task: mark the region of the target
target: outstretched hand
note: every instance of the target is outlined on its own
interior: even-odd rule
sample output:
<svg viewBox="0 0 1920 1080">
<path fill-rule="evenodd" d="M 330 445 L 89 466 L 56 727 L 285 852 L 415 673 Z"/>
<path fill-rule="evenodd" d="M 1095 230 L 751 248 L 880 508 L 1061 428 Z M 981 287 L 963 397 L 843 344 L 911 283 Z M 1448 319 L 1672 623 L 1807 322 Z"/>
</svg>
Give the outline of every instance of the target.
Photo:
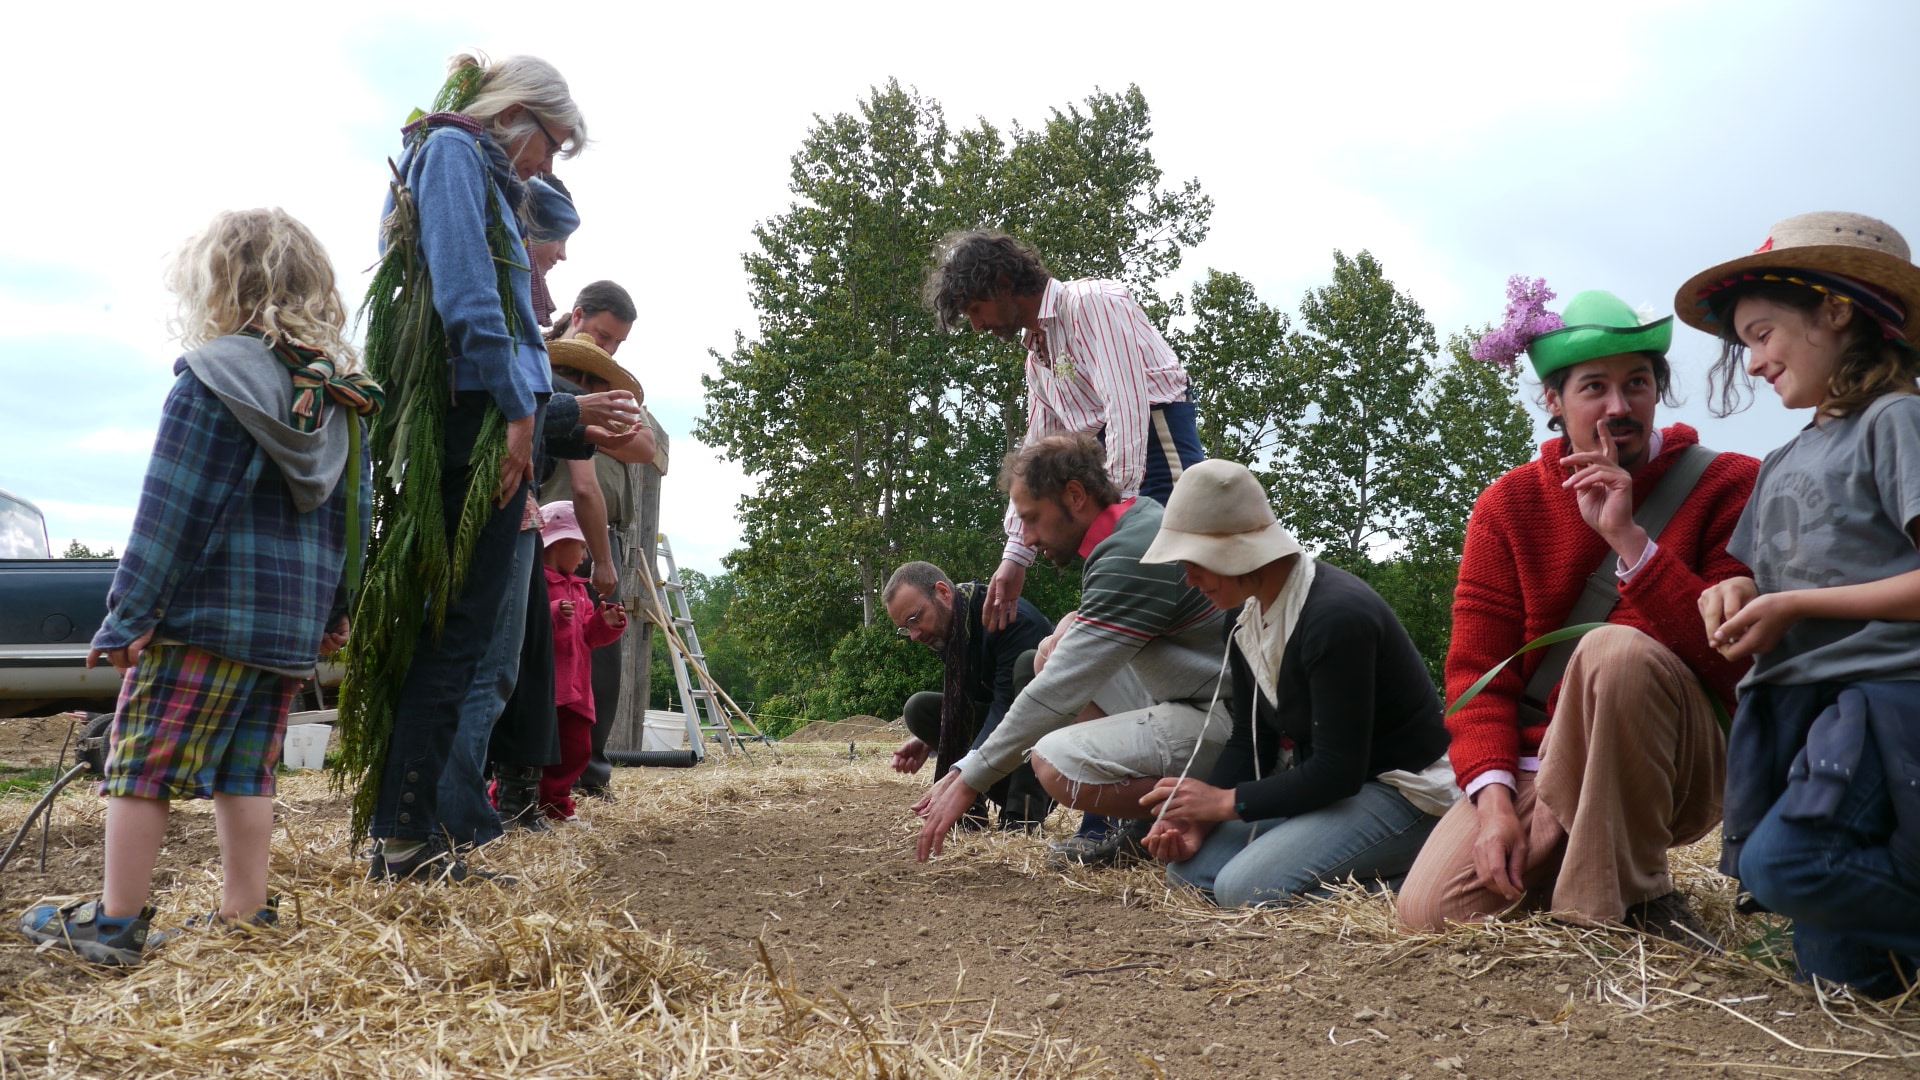
<svg viewBox="0 0 1920 1080">
<path fill-rule="evenodd" d="M 914 774 L 920 770 L 930 755 L 931 747 L 925 742 L 916 737 L 911 737 L 892 754 L 891 766 L 894 771 L 906 774 Z"/>
<path fill-rule="evenodd" d="M 924 807 L 925 822 L 916 847 L 916 861 L 923 862 L 942 851 L 947 834 L 973 804 L 979 793 L 965 784 L 956 769 L 939 782 L 916 807 Z"/>
</svg>

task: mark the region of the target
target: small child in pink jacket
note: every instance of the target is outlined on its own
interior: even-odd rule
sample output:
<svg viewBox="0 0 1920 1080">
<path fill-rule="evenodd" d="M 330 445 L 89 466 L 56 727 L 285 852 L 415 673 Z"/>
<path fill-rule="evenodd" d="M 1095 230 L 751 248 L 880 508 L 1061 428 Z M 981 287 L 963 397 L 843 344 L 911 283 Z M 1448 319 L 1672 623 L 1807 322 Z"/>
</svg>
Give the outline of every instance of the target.
<svg viewBox="0 0 1920 1080">
<path fill-rule="evenodd" d="M 588 550 L 571 500 L 543 506 L 544 571 L 547 581 L 553 630 L 555 701 L 562 759 L 558 764 L 545 766 L 540 786 L 541 807 L 549 817 L 563 821 L 571 820 L 576 810 L 569 791 L 590 760 L 595 711 L 591 675 L 590 650 L 618 639 L 628 623 L 625 611 L 618 603 L 595 603 L 588 582 L 575 574 Z"/>
</svg>

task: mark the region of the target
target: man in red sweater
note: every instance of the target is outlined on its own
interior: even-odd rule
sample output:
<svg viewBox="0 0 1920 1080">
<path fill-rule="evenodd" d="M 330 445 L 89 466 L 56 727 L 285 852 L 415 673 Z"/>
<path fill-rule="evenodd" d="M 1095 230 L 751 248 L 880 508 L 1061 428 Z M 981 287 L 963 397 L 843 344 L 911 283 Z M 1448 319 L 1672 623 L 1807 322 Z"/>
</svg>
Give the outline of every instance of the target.
<svg viewBox="0 0 1920 1080">
<path fill-rule="evenodd" d="M 1719 820 L 1726 750 L 1710 694 L 1730 709 L 1746 663 L 1729 662 L 1707 644 L 1696 605 L 1703 589 L 1749 571 L 1726 552 L 1726 542 L 1751 492 L 1759 462 L 1731 452 L 1714 456 L 1654 541 L 1634 513 L 1698 438 L 1688 425 L 1654 426 L 1655 407 L 1668 397 L 1671 316 L 1642 326 L 1630 307 L 1606 292 L 1586 292 L 1568 302 L 1562 328 L 1535 337 L 1527 348 L 1558 438 L 1544 443 L 1539 457 L 1499 478 L 1476 501 L 1467 529 L 1446 666 L 1447 700 L 1456 702 L 1486 671 L 1503 668 L 1482 692 L 1449 716 L 1450 756 L 1464 798 L 1444 816 L 1407 877 L 1398 908 L 1403 925 L 1424 931 L 1522 908 L 1545 909 L 1582 924 L 1619 923 L 1698 947 L 1715 947 L 1670 881 L 1666 851 L 1703 837 Z M 1601 627 L 1582 636 L 1558 683 L 1531 701 L 1528 684 L 1550 651 L 1538 648 L 1506 664 L 1525 643 L 1564 626 L 1597 567 L 1615 572 L 1619 598 Z"/>
</svg>

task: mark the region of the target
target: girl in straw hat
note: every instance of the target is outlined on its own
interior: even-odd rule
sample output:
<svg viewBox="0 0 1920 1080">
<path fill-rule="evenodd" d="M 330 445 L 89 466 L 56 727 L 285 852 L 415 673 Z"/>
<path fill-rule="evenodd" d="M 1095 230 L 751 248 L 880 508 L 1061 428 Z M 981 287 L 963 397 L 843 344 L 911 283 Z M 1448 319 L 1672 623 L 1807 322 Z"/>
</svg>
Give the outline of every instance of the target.
<svg viewBox="0 0 1920 1080">
<path fill-rule="evenodd" d="M 1388 605 L 1363 581 L 1333 566 L 1318 564 L 1275 518 L 1264 490 L 1244 465 L 1212 459 L 1187 468 L 1173 487 L 1159 534 L 1141 562 L 1182 562 L 1188 582 L 1224 610 L 1240 609 L 1226 660 L 1232 676 L 1232 734 L 1208 778 L 1165 779 L 1140 801 L 1160 813 L 1144 844 L 1169 865 L 1169 878 L 1196 886 L 1222 906 L 1281 902 L 1347 879 L 1393 882 L 1405 874 L 1435 824 L 1455 798 L 1439 702 L 1416 648 Z"/>
<path fill-rule="evenodd" d="M 1909 341 L 1910 313 L 1920 302 L 1920 276 L 1899 233 L 1883 222 L 1856 214 L 1816 212 L 1781 221 L 1755 253 L 1712 267 L 1684 285 L 1675 301 L 1681 319 L 1722 339 L 1715 371 L 1722 413 L 1730 411 L 1753 377 L 1764 378 L 1788 409 L 1812 409 L 1811 422 L 1766 459 L 1728 549 L 1754 572 L 1712 587 L 1699 601 L 1709 641 L 1729 658 L 1753 657 L 1729 740 L 1721 869 L 1740 879 L 1757 904 L 1792 918 L 1795 955 L 1801 970 L 1881 996 L 1911 987 L 1920 946 L 1920 724 L 1920 468 L 1920 358 Z"/>
</svg>

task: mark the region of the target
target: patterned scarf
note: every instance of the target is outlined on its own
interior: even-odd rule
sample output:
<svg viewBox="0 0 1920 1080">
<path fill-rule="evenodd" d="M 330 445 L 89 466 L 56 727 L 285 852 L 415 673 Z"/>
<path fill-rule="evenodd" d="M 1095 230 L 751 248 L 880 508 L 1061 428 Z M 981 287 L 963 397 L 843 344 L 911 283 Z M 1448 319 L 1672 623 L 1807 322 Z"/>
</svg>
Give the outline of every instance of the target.
<svg viewBox="0 0 1920 1080">
<path fill-rule="evenodd" d="M 313 432 L 318 426 L 325 398 L 330 398 L 361 416 L 372 416 L 380 412 L 385 402 L 385 390 L 374 379 L 363 373 L 337 374 L 333 361 L 323 353 L 283 336 L 279 341 L 268 340 L 271 352 L 291 373 L 294 392 L 288 425 L 301 432 Z M 267 340 L 263 334 L 249 329 L 246 334 Z"/>
<path fill-rule="evenodd" d="M 970 749 L 969 733 L 956 717 L 961 707 L 972 705 L 967 699 L 967 684 L 970 662 L 970 603 L 979 586 L 977 582 L 968 582 L 956 586 L 947 637 L 940 650 L 944 671 L 941 708 L 941 722 L 935 775 L 942 778 Z"/>
</svg>

